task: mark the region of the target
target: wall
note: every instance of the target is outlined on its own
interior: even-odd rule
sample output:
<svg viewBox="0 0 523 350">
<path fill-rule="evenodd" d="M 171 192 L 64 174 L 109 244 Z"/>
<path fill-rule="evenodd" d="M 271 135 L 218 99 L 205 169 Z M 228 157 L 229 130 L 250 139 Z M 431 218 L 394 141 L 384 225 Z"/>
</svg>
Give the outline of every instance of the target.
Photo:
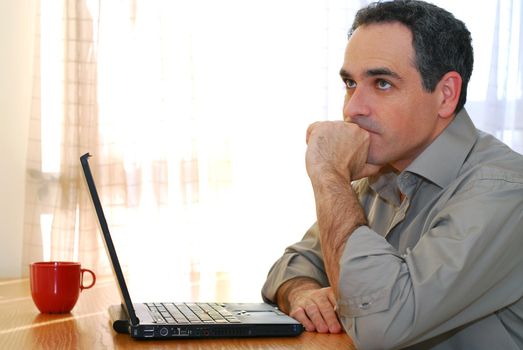
<svg viewBox="0 0 523 350">
<path fill-rule="evenodd" d="M 37 7 L 35 0 L 0 0 L 0 176 L 0 278 L 17 277 L 21 275 L 22 241 L 24 207 L 25 168 L 32 81 L 32 61 L 34 41 L 35 15 Z"/>
</svg>

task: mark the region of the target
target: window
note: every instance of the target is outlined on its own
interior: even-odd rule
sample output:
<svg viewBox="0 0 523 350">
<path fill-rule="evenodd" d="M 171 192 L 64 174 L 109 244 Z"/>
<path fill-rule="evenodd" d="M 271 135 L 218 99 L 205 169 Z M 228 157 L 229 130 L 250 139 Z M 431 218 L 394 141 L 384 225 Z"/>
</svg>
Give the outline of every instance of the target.
<svg viewBox="0 0 523 350">
<path fill-rule="evenodd" d="M 28 191 L 34 195 L 38 224 L 29 227 L 41 237 L 45 256 L 61 258 L 67 253 L 84 261 L 90 256 L 94 265 L 106 255 L 98 250 L 99 238 L 93 238 L 96 224 L 79 169 L 78 158 L 85 150 L 94 154 L 95 177 L 122 262 L 126 265 L 132 292 L 138 299 L 156 297 L 186 297 L 196 299 L 232 299 L 259 298 L 259 290 L 269 268 L 287 245 L 299 239 L 315 218 L 313 196 L 304 167 L 305 130 L 313 120 L 340 119 L 344 90 L 338 76 L 349 28 L 355 11 L 367 1 L 279 1 L 247 2 L 238 0 L 216 1 L 71 1 L 40 4 L 40 96 L 41 140 L 41 175 Z M 503 139 L 518 151 L 523 152 L 523 121 L 521 117 L 521 1 L 494 1 L 479 7 L 471 1 L 460 2 L 440 0 L 435 2 L 465 21 L 473 34 L 476 61 L 467 106 L 478 126 Z M 216 283 L 227 283 L 230 287 L 227 295 L 216 295 Z M 150 295 L 153 283 L 158 295 Z M 57 219 L 67 213 L 69 219 Z"/>
</svg>

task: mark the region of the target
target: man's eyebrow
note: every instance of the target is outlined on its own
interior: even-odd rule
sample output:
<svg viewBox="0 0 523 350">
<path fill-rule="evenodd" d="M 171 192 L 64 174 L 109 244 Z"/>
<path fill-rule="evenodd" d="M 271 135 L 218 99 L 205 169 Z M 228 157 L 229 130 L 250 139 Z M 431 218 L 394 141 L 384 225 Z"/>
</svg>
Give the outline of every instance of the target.
<svg viewBox="0 0 523 350">
<path fill-rule="evenodd" d="M 342 69 L 344 68 L 340 69 L 339 75 L 340 75 L 342 79 L 350 78 L 351 76 L 351 74 L 344 69 Z"/>
<path fill-rule="evenodd" d="M 396 79 L 400 80 L 402 79 L 400 75 L 393 71 L 388 68 L 382 67 L 378 67 L 380 68 L 373 68 L 369 69 L 365 72 L 365 76 L 369 77 L 378 76 L 389 76 Z M 347 79 L 352 77 L 353 76 L 349 72 L 342 68 L 339 73 L 342 79 Z"/>
<path fill-rule="evenodd" d="M 365 75 L 369 77 L 376 76 L 389 76 L 396 79 L 400 80 L 402 79 L 400 75 L 393 71 L 388 68 L 373 68 L 375 69 L 370 69 L 366 71 Z"/>
</svg>

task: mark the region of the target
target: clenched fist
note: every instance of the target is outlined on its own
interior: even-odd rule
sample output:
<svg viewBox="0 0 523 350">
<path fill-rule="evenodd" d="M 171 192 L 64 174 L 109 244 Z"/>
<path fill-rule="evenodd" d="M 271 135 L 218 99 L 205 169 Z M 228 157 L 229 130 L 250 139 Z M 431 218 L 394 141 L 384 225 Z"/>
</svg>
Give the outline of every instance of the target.
<svg viewBox="0 0 523 350">
<path fill-rule="evenodd" d="M 322 121 L 311 124 L 308 129 L 306 139 L 307 144 L 306 161 L 307 172 L 313 184 L 318 181 L 320 181 L 323 174 L 339 176 L 349 182 L 374 174 L 379 170 L 378 166 L 367 164 L 367 158 L 370 138 L 368 132 L 361 128 L 356 124 L 342 121 Z"/>
</svg>

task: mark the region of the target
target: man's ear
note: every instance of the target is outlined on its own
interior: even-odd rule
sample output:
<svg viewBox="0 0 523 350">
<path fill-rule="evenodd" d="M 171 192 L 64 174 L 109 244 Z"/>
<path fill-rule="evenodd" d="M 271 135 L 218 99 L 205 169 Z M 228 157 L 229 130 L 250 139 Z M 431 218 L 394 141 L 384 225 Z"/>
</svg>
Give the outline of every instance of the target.
<svg viewBox="0 0 523 350">
<path fill-rule="evenodd" d="M 461 91 L 462 79 L 459 73 L 452 71 L 445 74 L 439 82 L 437 86 L 438 91 L 441 97 L 440 101 L 439 110 L 439 116 L 443 118 L 447 118 L 452 117 L 455 113 L 455 108 L 458 103 Z"/>
</svg>

